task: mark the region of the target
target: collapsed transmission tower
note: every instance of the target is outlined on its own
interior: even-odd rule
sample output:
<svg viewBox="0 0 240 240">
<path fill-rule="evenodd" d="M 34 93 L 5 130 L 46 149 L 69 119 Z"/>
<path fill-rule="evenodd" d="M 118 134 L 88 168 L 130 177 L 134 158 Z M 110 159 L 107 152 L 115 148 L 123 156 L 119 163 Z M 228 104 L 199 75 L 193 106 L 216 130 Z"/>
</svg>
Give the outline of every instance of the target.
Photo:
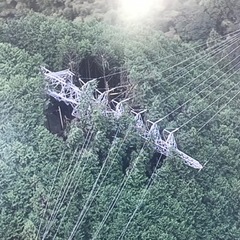
<svg viewBox="0 0 240 240">
<path fill-rule="evenodd" d="M 80 120 L 83 115 L 91 115 L 92 111 L 94 107 L 101 109 L 102 114 L 107 117 L 110 115 L 118 119 L 124 114 L 124 108 L 123 104 L 127 99 L 119 102 L 112 100 L 111 104 L 115 105 L 114 111 L 110 106 L 109 97 L 109 93 L 112 89 L 101 93 L 97 88 L 97 80 L 92 80 L 85 83 L 80 79 L 81 87 L 78 87 L 73 83 L 74 75 L 69 69 L 56 72 L 52 72 L 44 67 L 41 68 L 46 82 L 46 88 L 47 94 L 58 101 L 62 101 L 67 105 L 71 105 L 72 109 L 72 115 Z M 150 130 L 144 122 L 142 115 L 144 111 L 138 112 L 130 112 L 134 115 L 135 127 L 140 136 L 151 144 L 154 150 L 167 157 L 168 157 L 174 154 L 178 156 L 187 165 L 193 168 L 201 170 L 203 167 L 199 162 L 178 149 L 174 136 L 174 134 L 178 129 L 171 131 L 164 129 L 161 134 L 158 124 L 160 121 L 154 122 L 147 120 L 151 125 Z"/>
</svg>

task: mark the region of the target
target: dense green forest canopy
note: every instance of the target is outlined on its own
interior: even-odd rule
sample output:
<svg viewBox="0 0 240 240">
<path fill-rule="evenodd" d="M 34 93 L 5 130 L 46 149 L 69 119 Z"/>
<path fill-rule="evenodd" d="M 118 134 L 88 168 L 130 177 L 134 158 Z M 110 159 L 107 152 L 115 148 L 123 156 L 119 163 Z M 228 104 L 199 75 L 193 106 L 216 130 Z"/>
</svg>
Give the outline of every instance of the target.
<svg viewBox="0 0 240 240">
<path fill-rule="evenodd" d="M 56 14 L 72 19 L 80 15 L 82 5 L 106 7 L 100 14 L 103 18 L 108 10 L 117 6 L 111 6 L 102 1 L 85 1 L 81 6 L 73 1 L 2 1 L 2 17 L 18 17 L 4 20 L 0 23 L 0 105 L 0 140 L 1 144 L 0 157 L 0 202 L 1 206 L 0 229 L 0 238 L 9 240 L 52 239 L 69 239 L 80 214 L 86 212 L 75 234 L 75 239 L 118 239 L 140 200 L 143 201 L 128 227 L 124 239 L 161 239 L 165 240 L 188 239 L 207 239 L 238 240 L 240 235 L 240 224 L 239 217 L 240 207 L 239 196 L 240 192 L 239 165 L 240 150 L 239 135 L 239 80 L 238 67 L 239 58 L 235 55 L 234 69 L 225 54 L 238 48 L 230 44 L 231 37 L 215 59 L 212 51 L 208 52 L 189 44 L 184 43 L 179 39 L 170 39 L 155 28 L 141 25 L 134 28 L 123 25 L 115 26 L 102 21 L 74 21 L 32 13 L 22 16 L 18 15 L 18 8 L 27 13 L 29 9 L 49 15 Z M 124 71 L 107 79 L 111 87 L 120 84 L 128 86 L 126 97 L 130 97 L 129 106 L 148 109 L 147 118 L 157 120 L 177 108 L 174 112 L 161 122 L 161 127 L 172 129 L 183 125 L 176 135 L 179 147 L 206 166 L 199 172 L 186 166 L 175 156 L 161 160 L 160 166 L 155 172 L 155 167 L 159 157 L 139 136 L 132 128 L 132 120 L 127 114 L 118 120 L 104 117 L 98 109 L 93 112 L 91 122 L 86 117 L 80 120 L 67 118 L 64 128 L 54 134 L 47 123 L 49 114 L 58 126 L 56 111 L 59 105 L 46 95 L 44 81 L 40 71 L 41 64 L 55 71 L 70 67 L 77 76 L 87 79 Z M 122 186 L 122 181 L 129 176 L 127 183 L 101 228 L 101 223 L 118 189 Z M 99 191 L 92 194 L 91 205 L 86 205 L 93 187 L 104 164 L 106 165 L 97 183 Z M 210 6 L 210 1 L 198 1 L 196 6 Z M 234 11 L 237 11 L 237 2 L 221 1 L 222 6 L 227 3 L 235 4 Z M 152 178 L 151 184 L 143 200 L 142 195 L 149 182 Z M 66 6 L 69 8 L 70 14 L 65 16 Z M 71 9 L 76 9 L 76 15 L 72 15 Z M 103 79 L 99 79 L 99 85 L 103 86 Z M 72 185 L 67 185 L 71 175 Z M 63 189 L 69 186 L 65 196 Z M 217 10 L 228 11 L 224 7 Z M 203 126 L 213 116 L 212 121 Z M 220 84 L 219 88 L 211 93 Z"/>
<path fill-rule="evenodd" d="M 240 4 L 238 0 L 176 0 L 172 1 L 158 0 L 151 0 L 154 4 L 154 6 L 148 14 L 148 21 L 142 24 L 150 24 L 156 28 L 161 30 L 169 36 L 174 37 L 180 37 L 181 39 L 194 41 L 201 40 L 206 40 L 212 29 L 214 29 L 220 34 L 225 34 L 239 28 L 240 20 Z M 13 0 L 2 0 L 0 3 L 0 17 L 5 18 L 10 18 L 23 15 L 30 11 L 39 12 L 49 15 L 62 16 L 68 19 L 78 21 L 87 21 L 92 19 L 96 19 L 107 22 L 111 24 L 116 24 L 129 18 L 121 12 L 121 2 L 127 0 L 53 0 L 21 0 L 17 1 Z M 136 8 L 131 5 L 133 9 L 128 11 L 132 12 L 136 12 Z M 141 21 L 139 17 L 137 21 Z"/>
</svg>

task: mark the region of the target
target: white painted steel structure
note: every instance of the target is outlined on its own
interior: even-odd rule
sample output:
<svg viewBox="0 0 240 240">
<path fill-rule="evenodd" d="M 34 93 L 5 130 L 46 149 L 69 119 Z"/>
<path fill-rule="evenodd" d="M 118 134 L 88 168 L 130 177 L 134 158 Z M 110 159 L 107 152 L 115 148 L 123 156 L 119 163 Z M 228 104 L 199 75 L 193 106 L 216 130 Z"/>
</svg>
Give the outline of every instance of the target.
<svg viewBox="0 0 240 240">
<path fill-rule="evenodd" d="M 44 67 L 41 67 L 46 83 L 47 94 L 59 101 L 63 101 L 66 105 L 71 105 L 73 109 L 72 114 L 75 117 L 81 119 L 82 116 L 91 114 L 94 105 L 101 109 L 103 114 L 106 116 L 112 115 L 117 119 L 123 115 L 124 111 L 123 103 L 129 99 L 126 99 L 120 102 L 112 101 L 115 106 L 115 110 L 111 109 L 109 102 L 109 92 L 113 90 L 113 89 L 103 92 L 96 89 L 96 80 L 92 80 L 85 83 L 80 79 L 79 80 L 82 85 L 80 88 L 74 85 L 73 79 L 74 75 L 69 69 L 56 72 L 52 72 Z M 203 167 L 199 162 L 178 149 L 174 136 L 174 134 L 178 129 L 171 131 L 164 129 L 161 134 L 158 124 L 161 121 L 152 122 L 147 120 L 151 125 L 149 131 L 141 115 L 145 112 L 145 110 L 137 113 L 133 111 L 135 121 L 137 130 L 141 137 L 152 144 L 153 149 L 167 157 L 174 154 L 181 158 L 185 164 L 193 168 L 201 170 Z"/>
</svg>

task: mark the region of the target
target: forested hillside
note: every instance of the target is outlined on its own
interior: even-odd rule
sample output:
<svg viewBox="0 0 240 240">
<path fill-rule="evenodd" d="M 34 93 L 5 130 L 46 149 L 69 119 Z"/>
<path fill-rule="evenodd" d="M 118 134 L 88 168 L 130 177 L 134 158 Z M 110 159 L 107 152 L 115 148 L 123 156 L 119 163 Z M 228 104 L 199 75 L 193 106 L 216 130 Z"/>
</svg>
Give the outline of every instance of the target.
<svg viewBox="0 0 240 240">
<path fill-rule="evenodd" d="M 213 33 L 206 44 L 200 46 L 185 43 L 180 39 L 172 39 L 168 37 L 156 27 L 139 25 L 139 26 L 111 25 L 105 21 L 70 21 L 80 16 L 84 18 L 97 12 L 103 18 L 109 9 L 117 8 L 112 1 L 83 1 L 82 5 L 76 1 L 3 1 L 1 6 L 3 19 L 0 25 L 0 112 L 0 166 L 0 203 L 1 207 L 0 228 L 0 239 L 8 240 L 57 239 L 102 239 L 187 240 L 191 239 L 218 240 L 238 240 L 240 235 L 240 203 L 239 199 L 240 189 L 239 166 L 240 149 L 239 134 L 240 108 L 239 63 L 238 48 L 239 34 L 237 30 L 232 36 L 215 38 Z M 126 104 L 126 113 L 119 119 L 104 117 L 99 108 L 94 110 L 90 116 L 84 116 L 80 119 L 72 118 L 69 107 L 47 96 L 44 79 L 39 66 L 44 66 L 53 71 L 69 68 L 76 74 L 75 84 L 79 84 L 77 78 L 81 77 L 84 82 L 98 77 L 97 87 L 101 90 L 121 86 L 120 91 L 116 92 L 118 99 L 130 98 Z M 130 112 L 131 108 L 136 109 L 148 109 L 145 118 L 154 121 L 163 118 L 159 125 L 163 128 L 172 129 L 179 128 L 175 135 L 179 148 L 202 163 L 205 167 L 200 171 L 186 166 L 179 157 L 173 156 L 166 158 L 154 151 L 151 145 L 144 141 L 136 131 Z M 221 6 L 231 3 L 234 8 L 233 15 L 237 17 L 233 22 L 237 21 L 238 5 L 237 1 L 221 1 Z M 190 34 L 181 33 L 182 39 L 201 39 L 190 36 L 194 31 L 185 30 Z M 210 1 L 198 1 L 196 6 L 210 6 Z M 223 16 L 222 22 L 228 18 L 221 13 L 209 12 L 210 16 Z M 208 31 L 204 24 L 198 24 L 206 30 L 203 39 L 207 39 L 212 27 Z M 84 16 L 82 8 L 95 5 Z M 213 9 L 228 11 L 225 7 L 221 8 L 214 5 Z M 29 8 L 41 13 L 28 13 Z M 79 110 L 85 111 L 87 107 L 83 104 Z M 178 34 L 185 29 L 179 25 Z M 59 121 L 62 113 L 64 122 Z M 218 17 L 213 21 L 220 22 Z"/>
<path fill-rule="evenodd" d="M 235 30 L 239 28 L 240 20 L 240 2 L 237 0 L 176 0 L 172 1 L 156 0 L 151 0 L 155 5 L 148 16 L 148 21 L 142 24 L 149 24 L 162 31 L 172 37 L 179 37 L 184 40 L 190 41 L 206 40 L 213 28 L 221 35 Z M 127 19 L 126 15 L 122 14 L 120 0 L 53 0 L 21 0 L 17 1 L 13 0 L 2 0 L 0 3 L 0 18 L 11 18 L 15 16 L 23 16 L 31 11 L 43 13 L 47 15 L 61 16 L 68 19 L 78 21 L 86 21 L 94 19 L 104 21 L 111 24 L 115 24 L 123 21 Z M 137 10 L 133 7 L 132 12 Z"/>
</svg>

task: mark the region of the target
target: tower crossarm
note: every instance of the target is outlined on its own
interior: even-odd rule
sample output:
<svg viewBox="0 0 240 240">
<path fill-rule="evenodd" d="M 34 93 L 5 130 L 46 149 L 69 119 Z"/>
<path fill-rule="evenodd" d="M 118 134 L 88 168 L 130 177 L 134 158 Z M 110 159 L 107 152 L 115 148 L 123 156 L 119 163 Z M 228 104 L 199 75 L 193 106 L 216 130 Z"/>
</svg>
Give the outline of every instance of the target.
<svg viewBox="0 0 240 240">
<path fill-rule="evenodd" d="M 82 82 L 84 81 L 81 81 L 83 84 L 81 88 L 82 91 L 87 92 L 91 91 L 92 94 L 94 94 L 95 85 L 94 87 L 94 85 L 98 82 L 96 81 L 98 80 L 94 79 L 92 80 L 91 80 L 85 83 Z"/>
<path fill-rule="evenodd" d="M 119 119 L 124 113 L 124 108 L 122 102 L 117 102 L 113 100 L 112 102 L 115 104 L 115 110 L 113 110 L 113 114 L 116 119 Z"/>
<path fill-rule="evenodd" d="M 114 117 L 118 119 L 124 114 L 125 110 L 124 106 L 124 102 L 128 101 L 130 99 L 125 99 L 123 100 L 119 102 L 118 102 L 114 100 L 112 101 L 115 105 L 115 110 L 113 111 Z"/>
<path fill-rule="evenodd" d="M 49 70 L 43 67 L 42 70 L 44 77 L 46 81 L 46 86 L 48 94 L 54 98 L 59 101 L 64 101 L 67 105 L 71 104 L 73 108 L 78 105 L 82 99 L 83 92 L 77 87 L 73 84 L 72 79 L 74 75 L 71 71 L 67 70 L 65 70 L 57 72 L 52 72 Z"/>
<path fill-rule="evenodd" d="M 175 131 L 169 131 L 166 129 L 164 129 L 163 132 L 163 134 L 165 138 L 166 143 L 171 147 L 175 149 L 177 148 L 177 144 L 174 136 L 174 132 L 178 130 L 178 129 L 173 130 Z"/>
<path fill-rule="evenodd" d="M 135 124 L 137 131 L 141 137 L 145 138 L 146 140 L 147 138 L 148 132 L 143 120 L 142 116 L 141 114 L 147 110 L 144 110 L 142 111 L 138 113 L 137 113 L 133 111 L 131 111 L 135 116 L 134 115 Z"/>
<path fill-rule="evenodd" d="M 121 117 L 124 113 L 124 107 L 123 103 L 130 99 L 126 99 L 119 102 L 113 100 L 109 103 L 109 92 L 115 90 L 113 89 L 103 92 L 97 91 L 97 80 L 94 79 L 85 83 L 80 78 L 79 81 L 82 84 L 80 88 L 74 85 L 73 80 L 74 74 L 69 69 L 56 72 L 52 72 L 44 67 L 41 68 L 46 82 L 46 89 L 48 94 L 57 100 L 65 102 L 67 105 L 71 105 L 73 109 L 72 114 L 75 117 L 79 119 L 84 116 L 86 116 L 91 119 L 91 115 L 96 107 L 105 117 L 113 116 L 117 119 Z M 178 149 L 177 144 L 173 133 L 179 129 L 173 131 L 169 131 L 165 129 L 161 133 L 158 124 L 162 119 L 154 122 L 147 120 L 147 122 L 151 124 L 150 130 L 147 123 L 143 121 L 142 115 L 146 110 L 142 111 L 137 113 L 133 111 L 130 111 L 134 114 L 135 126 L 138 133 L 145 141 L 149 142 L 153 149 L 167 157 L 174 153 L 183 160 L 184 163 L 189 166 L 196 169 L 202 169 L 203 167 L 199 162 Z M 115 108 L 111 109 L 112 104 Z"/>
<path fill-rule="evenodd" d="M 72 80 L 74 75 L 76 75 L 68 69 L 63 70 L 55 72 L 53 72 L 49 70 L 45 67 L 44 68 L 42 65 L 41 70 L 43 74 L 46 74 L 51 73 L 49 74 L 54 75 L 65 79 L 66 78 L 68 80 Z"/>
<path fill-rule="evenodd" d="M 154 142 L 156 151 L 168 157 L 170 154 L 171 147 L 163 140 L 161 139 L 159 139 Z"/>
<path fill-rule="evenodd" d="M 56 72 L 52 72 L 52 75 L 54 75 L 63 79 L 67 81 L 71 81 L 69 82 L 73 83 L 73 76 L 76 74 L 72 73 L 69 69 L 65 69 L 67 70 L 64 70 Z"/>
<path fill-rule="evenodd" d="M 98 90 L 96 90 L 97 93 L 96 102 L 103 105 L 107 106 L 108 104 L 108 91 L 101 92 Z"/>
<path fill-rule="evenodd" d="M 203 167 L 199 162 L 186 154 L 178 149 L 175 149 L 176 154 L 182 159 L 185 164 L 193 168 L 201 170 Z"/>
<path fill-rule="evenodd" d="M 154 141 L 154 142 L 159 139 L 161 139 L 160 128 L 159 130 L 158 124 L 157 126 L 158 121 L 154 122 L 151 122 L 149 119 L 148 122 L 150 122 L 152 124 L 148 132 L 148 138 Z"/>
<path fill-rule="evenodd" d="M 45 79 L 48 86 L 56 86 L 60 85 L 58 86 L 63 86 L 67 85 L 67 83 L 64 79 L 54 75 L 51 73 L 47 73 L 45 74 L 44 75 Z"/>
<path fill-rule="evenodd" d="M 49 89 L 48 94 L 54 98 L 59 101 L 64 101 L 67 105 L 71 104 L 72 105 L 77 105 L 80 104 L 76 101 L 75 100 L 63 95 L 64 94 L 59 94 L 53 91 L 50 91 Z"/>
</svg>

